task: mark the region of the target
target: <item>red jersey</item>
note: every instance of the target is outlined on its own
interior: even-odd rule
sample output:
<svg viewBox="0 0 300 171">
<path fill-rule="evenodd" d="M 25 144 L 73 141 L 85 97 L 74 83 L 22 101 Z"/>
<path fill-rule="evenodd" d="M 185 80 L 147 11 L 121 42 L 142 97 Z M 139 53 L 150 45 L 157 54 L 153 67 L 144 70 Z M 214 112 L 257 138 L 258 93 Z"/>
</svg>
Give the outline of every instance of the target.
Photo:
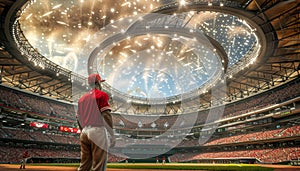
<svg viewBox="0 0 300 171">
<path fill-rule="evenodd" d="M 30 157 L 28 153 L 28 151 L 25 151 L 22 156 L 23 158 L 27 158 Z"/>
<path fill-rule="evenodd" d="M 110 106 L 108 102 L 109 98 L 108 94 L 100 90 L 96 89 L 92 89 L 87 93 L 80 98 L 78 102 L 78 107 L 77 116 L 81 126 L 83 128 L 86 126 L 92 126 L 97 127 L 104 126 L 104 122 L 101 113 L 102 112 L 106 110 L 111 110 Z"/>
</svg>

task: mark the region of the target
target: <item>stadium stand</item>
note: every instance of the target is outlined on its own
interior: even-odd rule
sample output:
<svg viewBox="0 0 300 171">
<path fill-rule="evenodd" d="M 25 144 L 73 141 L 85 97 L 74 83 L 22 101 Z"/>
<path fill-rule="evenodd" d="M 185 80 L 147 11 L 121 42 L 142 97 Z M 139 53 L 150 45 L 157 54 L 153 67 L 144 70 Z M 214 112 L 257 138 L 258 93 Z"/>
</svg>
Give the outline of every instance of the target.
<svg viewBox="0 0 300 171">
<path fill-rule="evenodd" d="M 221 162 L 228 162 L 228 159 L 243 157 L 244 158 L 256 158 L 256 162 L 273 163 L 277 163 L 299 158 L 299 148 L 296 141 L 300 135 L 300 120 L 297 115 L 297 113 L 277 116 L 277 115 L 287 111 L 299 111 L 300 102 L 299 98 L 293 98 L 299 96 L 299 91 L 289 91 L 299 85 L 299 81 L 295 81 L 289 85 L 285 85 L 264 93 L 260 93 L 258 97 L 253 97 L 242 100 L 244 101 L 233 102 L 226 105 L 224 117 L 219 120 L 221 129 L 217 129 L 208 142 L 201 145 L 198 142 L 197 134 L 206 133 L 199 131 L 203 127 L 204 119 L 198 120 L 192 131 L 193 135 L 182 141 L 176 148 L 179 152 L 180 150 L 193 147 L 194 152 L 181 153 L 170 155 L 170 161 L 200 161 Z M 24 116 L 25 125 L 10 126 L 3 123 L 0 134 L 2 143 L 6 144 L 12 141 L 15 145 L 20 143 L 24 146 L 33 143 L 43 142 L 45 144 L 38 148 L 34 147 L 11 147 L 12 145 L 1 148 L 3 162 L 18 162 L 19 158 L 19 151 L 26 149 L 32 154 L 32 158 L 37 162 L 36 158 L 42 158 L 53 161 L 51 158 L 61 158 L 61 152 L 57 150 L 57 146 L 64 150 L 64 155 L 63 157 L 77 161 L 79 157 L 79 138 L 78 134 L 59 131 L 57 124 L 61 124 L 61 120 L 48 122 L 51 126 L 47 129 L 30 127 L 29 122 L 35 116 L 39 116 L 39 120 L 46 121 L 53 118 L 61 118 L 68 122 L 68 126 L 74 126 L 74 118 L 65 119 L 64 117 L 69 110 L 75 108 L 71 104 L 43 98 L 42 96 L 36 96 L 30 100 L 25 100 L 32 95 L 25 92 L 18 91 L 3 87 L 1 90 L 1 110 L 3 113 L 12 111 L 19 112 Z M 127 135 L 133 135 L 133 130 L 138 137 L 158 135 L 166 131 L 166 122 L 172 126 L 177 119 L 177 115 L 169 116 L 160 116 L 159 119 L 155 116 L 145 118 L 140 116 L 114 114 L 113 117 L 116 128 L 116 132 L 123 132 L 119 136 L 117 143 L 117 149 L 128 148 L 129 144 L 154 145 L 152 141 L 141 138 L 134 141 L 126 142 L 122 141 L 122 136 Z M 122 161 L 127 157 L 121 157 L 111 154 L 108 161 Z M 158 141 L 154 141 L 156 145 L 168 145 L 170 139 L 163 138 Z M 41 101 L 40 105 L 46 103 L 48 107 L 41 108 L 33 105 L 37 101 Z M 50 115 L 51 111 L 68 111 L 61 115 Z M 285 96 L 283 95 L 276 98 L 272 95 L 287 91 L 291 92 Z M 6 98 L 8 95 L 19 100 L 13 104 Z M 206 147 L 215 152 L 200 152 Z M 200 116 L 208 113 L 205 111 L 200 111 L 196 114 Z M 45 146 L 55 147 L 53 150 L 49 149 L 45 150 Z M 138 121 L 143 123 L 142 128 L 137 125 Z M 238 114 L 231 110 L 234 109 L 239 109 Z M 252 108 L 250 106 L 256 106 L 261 103 L 260 107 Z M 155 121 L 155 127 L 150 125 Z M 180 130 L 179 126 L 174 129 Z M 66 147 L 71 144 L 71 148 Z M 212 160 L 214 159 L 224 159 L 222 160 Z M 235 113 L 231 115 L 226 113 Z M 30 108 L 25 106 L 33 106 Z M 225 130 L 220 132 L 217 130 Z M 276 152 L 276 157 L 273 157 Z"/>
</svg>

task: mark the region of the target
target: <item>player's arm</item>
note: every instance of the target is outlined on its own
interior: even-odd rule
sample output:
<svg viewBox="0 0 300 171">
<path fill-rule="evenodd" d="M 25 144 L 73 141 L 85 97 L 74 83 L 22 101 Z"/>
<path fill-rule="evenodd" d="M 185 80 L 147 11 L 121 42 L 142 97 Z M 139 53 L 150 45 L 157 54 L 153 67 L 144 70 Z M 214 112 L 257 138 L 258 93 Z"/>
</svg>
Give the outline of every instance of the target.
<svg viewBox="0 0 300 171">
<path fill-rule="evenodd" d="M 102 115 L 106 123 L 105 125 L 108 131 L 111 135 L 114 135 L 113 128 L 113 124 L 112 117 L 110 111 L 111 110 L 106 110 L 102 112 Z"/>
<path fill-rule="evenodd" d="M 101 109 L 101 114 L 103 118 L 105 123 L 104 124 L 106 128 L 110 135 L 110 147 L 113 147 L 115 144 L 115 137 L 113 129 L 113 122 L 111 113 L 111 109 L 109 103 L 108 104 L 109 98 L 108 94 L 104 93 L 99 100 L 99 104 L 100 104 L 99 108 Z"/>
<path fill-rule="evenodd" d="M 115 144 L 115 137 L 113 129 L 113 122 L 112 117 L 110 111 L 111 110 L 106 110 L 102 112 L 102 115 L 105 121 L 105 126 L 111 137 L 111 146 L 112 148 Z"/>
</svg>

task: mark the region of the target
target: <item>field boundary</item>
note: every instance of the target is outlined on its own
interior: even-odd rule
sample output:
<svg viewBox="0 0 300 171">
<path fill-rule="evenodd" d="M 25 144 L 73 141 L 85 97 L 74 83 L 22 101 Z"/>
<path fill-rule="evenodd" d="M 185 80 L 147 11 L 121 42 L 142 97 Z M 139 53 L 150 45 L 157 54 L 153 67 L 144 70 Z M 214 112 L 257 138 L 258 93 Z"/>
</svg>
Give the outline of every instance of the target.
<svg viewBox="0 0 300 171">
<path fill-rule="evenodd" d="M 107 165 L 108 171 L 122 170 L 126 171 L 131 170 L 147 171 L 164 170 L 168 171 L 185 170 L 198 170 L 208 171 L 212 170 L 216 171 L 220 170 L 225 171 L 223 170 L 230 171 L 295 171 L 300 170 L 300 166 L 280 165 L 273 165 L 251 164 L 209 164 L 187 163 L 168 163 L 164 164 L 160 163 L 157 164 L 153 163 L 110 163 Z M 63 171 L 75 171 L 79 164 L 77 163 L 41 163 L 39 164 L 27 164 L 27 170 L 40 171 L 40 170 Z M 0 171 L 13 171 L 19 169 L 19 164 L 0 164 Z"/>
</svg>

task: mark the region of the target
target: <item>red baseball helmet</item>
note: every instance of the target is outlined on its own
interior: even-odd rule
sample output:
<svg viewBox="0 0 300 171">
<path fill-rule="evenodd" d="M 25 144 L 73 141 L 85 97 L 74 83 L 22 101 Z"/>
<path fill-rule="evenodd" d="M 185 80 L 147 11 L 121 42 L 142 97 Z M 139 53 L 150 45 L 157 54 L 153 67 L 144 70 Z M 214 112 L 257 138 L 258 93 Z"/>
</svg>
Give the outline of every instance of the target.
<svg viewBox="0 0 300 171">
<path fill-rule="evenodd" d="M 102 80 L 99 74 L 90 74 L 88 77 L 88 84 L 93 84 L 99 81 L 102 82 L 106 81 L 104 80 Z"/>
</svg>

